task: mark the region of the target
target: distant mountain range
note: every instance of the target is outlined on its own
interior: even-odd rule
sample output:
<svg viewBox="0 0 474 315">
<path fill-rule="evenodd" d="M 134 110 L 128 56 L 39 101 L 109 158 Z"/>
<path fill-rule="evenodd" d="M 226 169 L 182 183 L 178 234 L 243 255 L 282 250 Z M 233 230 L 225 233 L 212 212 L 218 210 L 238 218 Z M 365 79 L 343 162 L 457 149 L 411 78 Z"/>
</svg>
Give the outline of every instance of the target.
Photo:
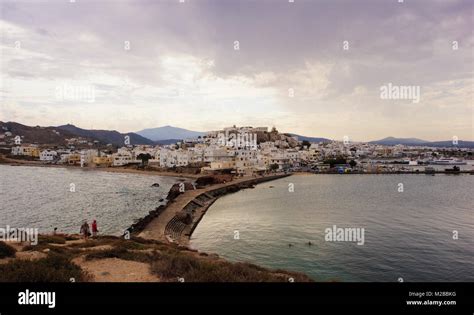
<svg viewBox="0 0 474 315">
<path fill-rule="evenodd" d="M 386 138 L 369 142 L 370 143 L 374 144 L 389 145 L 395 145 L 399 144 L 410 145 L 421 145 L 425 143 L 426 143 L 430 142 L 428 141 L 416 138 L 404 138 L 386 137 Z"/>
<path fill-rule="evenodd" d="M 144 129 L 140 131 L 136 132 L 136 134 L 149 139 L 153 141 L 160 141 L 174 139 L 181 140 L 193 138 L 196 138 L 200 136 L 203 136 L 207 133 L 201 132 L 193 131 L 181 128 L 169 126 L 165 126 L 163 127 Z"/>
<path fill-rule="evenodd" d="M 106 144 L 110 143 L 111 144 L 119 146 L 124 146 L 125 136 L 130 136 L 130 144 L 148 145 L 152 145 L 155 143 L 151 140 L 132 132 L 128 133 L 121 133 L 117 131 L 113 130 L 93 130 L 83 129 L 70 124 L 59 126 L 58 125 L 57 129 L 65 131 L 77 136 L 96 139 Z"/>
<path fill-rule="evenodd" d="M 368 142 L 372 144 L 377 144 L 391 146 L 400 144 L 410 146 L 421 146 L 444 147 L 454 147 L 454 146 L 462 148 L 474 148 L 474 141 L 467 141 L 459 140 L 457 144 L 458 145 L 454 145 L 452 140 L 440 141 L 428 141 L 416 138 L 402 138 L 388 137 L 384 139 L 373 141 Z"/>
<path fill-rule="evenodd" d="M 129 136 L 131 145 L 152 145 L 156 144 L 163 145 L 172 144 L 185 139 L 197 138 L 206 134 L 206 132 L 200 132 L 169 126 L 146 129 L 136 132 L 123 133 L 113 130 L 105 130 L 83 129 L 70 124 L 53 127 L 42 127 L 38 126 L 34 127 L 24 125 L 14 122 L 0 122 L 0 127 L 4 130 L 11 131 L 14 135 L 19 135 L 23 137 L 22 142 L 27 143 L 50 144 L 65 144 L 65 139 L 73 137 L 82 137 L 92 141 L 97 140 L 104 144 L 110 143 L 117 146 L 124 146 L 125 136 Z M 368 142 L 370 143 L 391 146 L 399 144 L 410 146 L 415 146 L 450 147 L 455 146 L 451 140 L 443 141 L 436 141 L 432 142 L 416 138 L 402 138 L 388 137 L 386 138 Z M 307 141 L 312 143 L 331 142 L 331 139 L 316 137 L 310 137 L 289 133 L 288 135 L 297 137 L 299 141 Z M 459 140 L 456 146 L 462 148 L 474 148 L 474 141 L 467 141 Z"/>
<path fill-rule="evenodd" d="M 300 141 L 307 141 L 311 143 L 329 142 L 333 141 L 331 140 L 326 138 L 312 137 L 303 136 L 295 134 L 289 133 L 290 136 L 294 137 L 296 136 L 299 142 Z"/>
</svg>

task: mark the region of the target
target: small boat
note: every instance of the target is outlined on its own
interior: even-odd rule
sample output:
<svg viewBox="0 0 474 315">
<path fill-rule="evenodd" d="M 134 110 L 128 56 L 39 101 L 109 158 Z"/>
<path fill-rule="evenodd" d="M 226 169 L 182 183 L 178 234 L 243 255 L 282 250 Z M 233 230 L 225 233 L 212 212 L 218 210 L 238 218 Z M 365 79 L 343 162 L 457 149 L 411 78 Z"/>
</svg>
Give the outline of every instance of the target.
<svg viewBox="0 0 474 315">
<path fill-rule="evenodd" d="M 448 158 L 441 158 L 441 159 L 430 161 L 430 164 L 435 165 L 465 165 L 468 163 L 460 159 Z"/>
</svg>

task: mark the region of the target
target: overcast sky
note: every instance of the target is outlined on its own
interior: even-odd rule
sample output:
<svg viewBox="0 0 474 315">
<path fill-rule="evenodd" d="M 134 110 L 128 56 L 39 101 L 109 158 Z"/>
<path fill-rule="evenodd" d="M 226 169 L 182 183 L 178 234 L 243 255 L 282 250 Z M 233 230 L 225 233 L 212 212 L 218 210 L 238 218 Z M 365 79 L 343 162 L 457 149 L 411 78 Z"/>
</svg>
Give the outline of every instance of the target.
<svg viewBox="0 0 474 315">
<path fill-rule="evenodd" d="M 47 126 L 71 123 L 83 128 L 112 129 L 124 132 L 169 125 L 200 131 L 214 130 L 231 125 L 275 126 L 281 131 L 343 140 L 344 135 L 355 141 L 379 139 L 386 136 L 416 137 L 428 140 L 449 140 L 454 136 L 466 140 L 474 140 L 474 68 L 473 1 L 441 0 L 376 0 L 370 1 L 304 0 L 263 0 L 259 1 L 229 0 L 202 1 L 194 0 L 123 1 L 117 0 L 1 1 L 1 51 L 0 120 Z M 420 87 L 420 102 L 409 99 L 381 99 L 381 86 L 394 85 Z"/>
</svg>

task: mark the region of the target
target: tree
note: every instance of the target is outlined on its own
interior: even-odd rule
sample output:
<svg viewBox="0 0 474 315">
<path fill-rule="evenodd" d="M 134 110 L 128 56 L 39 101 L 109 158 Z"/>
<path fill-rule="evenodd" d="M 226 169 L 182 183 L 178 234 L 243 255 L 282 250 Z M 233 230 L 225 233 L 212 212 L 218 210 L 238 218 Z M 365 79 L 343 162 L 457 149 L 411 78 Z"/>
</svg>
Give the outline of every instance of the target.
<svg viewBox="0 0 474 315">
<path fill-rule="evenodd" d="M 329 164 L 331 168 L 335 166 L 333 165 L 340 164 L 345 164 L 347 163 L 345 158 L 341 157 L 336 157 L 338 158 L 333 159 L 335 158 L 324 160 L 325 165 L 326 164 Z"/>
<path fill-rule="evenodd" d="M 277 170 L 279 168 L 278 164 L 271 164 L 270 166 L 270 170 L 273 171 Z"/>
<path fill-rule="evenodd" d="M 305 140 L 303 140 L 302 143 L 302 147 L 306 146 L 308 149 L 311 145 L 311 143 L 309 141 Z"/>
<path fill-rule="evenodd" d="M 357 164 L 358 163 L 354 160 L 351 160 L 349 163 L 349 165 L 352 167 L 350 168 L 354 168 Z"/>
<path fill-rule="evenodd" d="M 137 156 L 138 157 L 136 158 L 141 160 L 141 164 L 143 167 L 147 165 L 148 165 L 148 160 L 152 158 L 152 157 L 149 153 L 143 154 L 145 153 L 141 153 Z"/>
</svg>

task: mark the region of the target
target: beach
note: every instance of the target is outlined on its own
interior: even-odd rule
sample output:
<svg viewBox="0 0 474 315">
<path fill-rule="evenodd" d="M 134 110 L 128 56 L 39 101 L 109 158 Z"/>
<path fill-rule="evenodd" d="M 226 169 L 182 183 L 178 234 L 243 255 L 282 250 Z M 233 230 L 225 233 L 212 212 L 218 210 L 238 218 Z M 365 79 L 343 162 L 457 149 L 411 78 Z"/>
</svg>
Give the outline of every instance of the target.
<svg viewBox="0 0 474 315">
<path fill-rule="evenodd" d="M 45 164 L 44 162 L 23 160 L 17 159 L 12 159 L 0 154 L 0 164 L 14 166 L 22 166 L 43 167 L 54 168 L 77 169 L 81 169 L 85 171 L 95 171 L 116 173 L 135 174 L 148 175 L 161 176 L 178 177 L 191 179 L 195 179 L 200 177 L 203 175 L 198 174 L 182 173 L 166 171 L 162 171 L 150 169 L 134 169 L 126 167 L 85 167 L 65 165 L 51 164 Z"/>
</svg>

